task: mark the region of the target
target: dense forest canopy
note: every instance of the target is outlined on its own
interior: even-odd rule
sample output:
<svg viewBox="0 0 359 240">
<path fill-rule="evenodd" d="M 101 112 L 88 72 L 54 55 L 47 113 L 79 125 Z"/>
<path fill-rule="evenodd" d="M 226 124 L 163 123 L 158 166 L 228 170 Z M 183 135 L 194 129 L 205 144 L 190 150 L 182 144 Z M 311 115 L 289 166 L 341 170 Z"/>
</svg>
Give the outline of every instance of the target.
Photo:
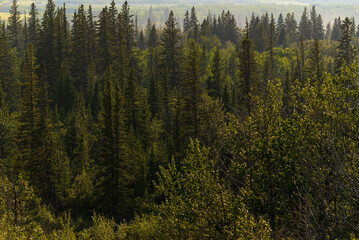
<svg viewBox="0 0 359 240">
<path fill-rule="evenodd" d="M 91 6 L 80 5 L 72 15 L 68 14 L 65 4 L 57 5 L 51 0 L 40 14 L 36 4 L 32 3 L 27 14 L 20 12 L 18 2 L 13 0 L 7 21 L 0 21 L 0 239 L 359 239 L 359 114 L 358 61 L 359 29 L 353 17 L 335 17 L 333 23 L 326 23 L 315 6 L 303 7 L 299 20 L 294 13 L 250 15 L 241 28 L 232 12 L 223 10 L 220 14 L 199 18 L 195 6 L 185 12 L 180 23 L 173 10 L 168 10 L 165 22 L 161 27 L 150 16 L 142 27 L 127 3 L 110 3 L 95 15 Z"/>
</svg>

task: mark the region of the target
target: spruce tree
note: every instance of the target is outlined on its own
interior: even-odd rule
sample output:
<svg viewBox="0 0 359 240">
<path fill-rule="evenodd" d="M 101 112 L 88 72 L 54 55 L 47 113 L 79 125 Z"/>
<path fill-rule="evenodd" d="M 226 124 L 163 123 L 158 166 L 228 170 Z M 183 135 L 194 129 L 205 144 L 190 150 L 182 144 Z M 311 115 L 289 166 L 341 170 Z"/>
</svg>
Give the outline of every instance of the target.
<svg viewBox="0 0 359 240">
<path fill-rule="evenodd" d="M 310 24 L 311 38 L 313 39 L 317 39 L 322 40 L 324 36 L 323 23 L 322 18 L 320 14 L 318 15 L 316 11 L 315 6 L 313 6 L 311 11 L 310 14 Z"/>
<path fill-rule="evenodd" d="M 295 18 L 294 13 L 289 13 L 286 15 L 285 22 L 284 21 L 286 36 L 287 44 L 289 44 L 297 40 L 297 22 Z"/>
<path fill-rule="evenodd" d="M 108 67 L 112 64 L 114 60 L 115 48 L 115 37 L 111 31 L 111 16 L 107 7 L 103 8 L 98 17 L 97 26 L 97 49 L 97 65 L 99 74 L 102 75 Z"/>
<path fill-rule="evenodd" d="M 307 8 L 305 7 L 302 15 L 301 20 L 299 24 L 299 29 L 298 29 L 300 34 L 304 37 L 304 40 L 308 40 L 311 36 L 311 33 L 310 24 L 307 12 Z"/>
<path fill-rule="evenodd" d="M 189 26 L 187 26 L 191 29 L 193 29 L 198 25 L 198 21 L 196 13 L 194 6 L 191 9 L 190 17 L 189 20 L 189 24 L 188 22 Z"/>
<path fill-rule="evenodd" d="M 21 33 L 22 37 L 21 45 L 23 45 L 20 47 L 27 46 L 29 42 L 29 40 L 28 23 L 26 14 L 24 14 L 24 25 Z"/>
<path fill-rule="evenodd" d="M 201 76 L 199 68 L 200 66 L 199 56 L 200 52 L 200 48 L 194 40 L 190 41 L 188 56 L 186 58 L 185 72 L 185 76 L 182 88 L 183 105 L 183 109 L 181 111 L 181 141 L 187 145 L 189 138 L 196 139 L 199 135 L 199 105 L 201 101 L 201 95 L 203 92 L 203 87 L 201 81 Z"/>
<path fill-rule="evenodd" d="M 113 0 L 112 0 L 108 9 L 109 13 L 109 26 L 110 30 L 113 35 L 117 35 L 116 34 L 118 30 L 116 28 L 116 19 L 118 15 L 118 12 L 115 1 Z"/>
<path fill-rule="evenodd" d="M 88 57 L 90 58 L 90 62 L 94 64 L 96 53 L 96 28 L 92 11 L 92 9 L 91 5 L 90 5 L 87 12 L 87 33 L 88 35 L 87 40 L 88 46 L 87 48 L 89 52 L 88 53 Z"/>
<path fill-rule="evenodd" d="M 20 34 L 21 34 L 22 24 L 20 19 L 21 17 L 20 11 L 18 10 L 19 4 L 18 6 L 17 0 L 13 0 L 11 8 L 9 12 L 10 12 L 10 15 L 8 19 L 8 24 L 7 28 L 9 32 L 9 35 L 12 47 L 19 48 Z"/>
<path fill-rule="evenodd" d="M 323 59 L 322 57 L 318 39 L 315 39 L 311 48 L 311 52 L 308 58 L 308 65 L 307 70 L 310 76 L 311 80 L 316 81 L 316 82 L 321 84 L 324 73 Z"/>
<path fill-rule="evenodd" d="M 265 73 L 266 76 L 268 80 L 272 80 L 274 77 L 274 70 L 275 72 L 274 65 L 274 54 L 275 36 L 275 21 L 272 13 L 271 18 L 271 20 L 269 26 L 268 42 L 267 44 L 268 58 L 266 59 L 267 73 Z"/>
<path fill-rule="evenodd" d="M 138 97 L 139 91 L 137 81 L 134 74 L 134 70 L 132 69 L 131 68 L 129 76 L 126 83 L 125 92 L 124 90 L 125 101 L 126 121 L 125 119 L 126 126 L 126 130 L 128 131 L 133 130 L 135 135 L 138 136 L 139 131 L 138 133 L 139 118 L 138 114 L 139 110 L 138 101 Z"/>
<path fill-rule="evenodd" d="M 171 89 L 178 86 L 179 82 L 179 67 L 180 63 L 179 60 L 181 48 L 180 41 L 180 29 L 178 29 L 176 20 L 172 11 L 171 11 L 169 15 L 168 20 L 166 21 L 164 30 L 162 35 L 160 44 L 162 49 L 161 53 L 162 61 L 162 65 L 165 65 L 169 76 Z"/>
<path fill-rule="evenodd" d="M 29 22 L 29 31 L 28 29 L 29 35 L 29 43 L 33 44 L 35 50 L 36 48 L 37 50 L 38 39 L 38 35 L 40 27 L 40 25 L 38 17 L 38 12 L 34 2 L 31 5 L 31 9 L 29 15 L 30 15 Z"/>
<path fill-rule="evenodd" d="M 319 14 L 317 18 L 318 34 L 317 36 L 319 40 L 323 40 L 324 38 L 325 32 L 324 34 L 323 20 L 321 14 Z"/>
<path fill-rule="evenodd" d="M 337 53 L 336 64 L 335 62 L 336 73 L 339 74 L 343 66 L 349 66 L 354 62 L 355 58 L 355 51 L 356 51 L 354 47 L 351 43 L 352 39 L 352 23 L 350 19 L 346 17 L 341 26 L 342 33 L 340 38 L 339 40 L 339 44 L 337 48 L 338 52 Z"/>
<path fill-rule="evenodd" d="M 22 97 L 20 101 L 20 108 L 19 120 L 20 124 L 19 129 L 19 136 L 18 140 L 22 155 L 23 168 L 30 166 L 32 167 L 30 169 L 39 164 L 34 161 L 36 157 L 36 150 L 39 145 L 38 141 L 39 133 L 38 125 L 40 120 L 39 100 L 40 88 L 38 78 L 35 72 L 37 68 L 35 64 L 34 50 L 32 45 L 30 44 L 26 51 L 25 60 L 22 72 Z"/>
<path fill-rule="evenodd" d="M 141 51 L 145 50 L 145 41 L 143 31 L 141 30 L 138 42 L 138 47 Z"/>
<path fill-rule="evenodd" d="M 190 29 L 189 22 L 190 21 L 189 18 L 189 14 L 188 9 L 185 14 L 185 16 L 183 22 L 183 29 L 185 32 Z"/>
<path fill-rule="evenodd" d="M 210 71 L 211 71 L 211 78 L 209 79 L 210 83 L 210 88 L 208 89 L 209 95 L 214 97 L 214 98 L 223 96 L 222 95 L 222 91 L 223 77 L 223 70 L 224 68 L 220 53 L 219 48 L 217 47 L 214 53 L 214 55 L 212 59 Z"/>
<path fill-rule="evenodd" d="M 158 43 L 158 37 L 156 29 L 156 27 L 157 26 L 153 25 L 150 32 L 148 39 L 148 44 L 147 44 L 149 48 L 153 48 L 157 47 Z"/>
<path fill-rule="evenodd" d="M 285 37 L 286 35 L 284 21 L 283 16 L 281 13 L 278 18 L 277 24 L 276 27 L 276 45 L 279 46 L 283 45 L 283 44 L 285 41 Z"/>
<path fill-rule="evenodd" d="M 99 186 L 100 187 L 99 192 L 100 196 L 97 197 L 101 208 L 107 215 L 112 216 L 119 212 L 116 208 L 119 200 L 119 178 L 118 174 L 119 168 L 118 163 L 118 159 L 116 159 L 116 148 L 115 119 L 114 112 L 115 104 L 113 84 L 111 79 L 107 79 L 106 86 L 103 97 L 102 106 L 102 120 L 103 118 L 101 133 L 101 152 L 98 164 L 100 168 L 99 171 L 99 177 L 103 179 Z"/>
<path fill-rule="evenodd" d="M 248 25 L 248 21 L 246 27 L 244 34 L 244 38 L 241 44 L 241 50 L 239 54 L 240 85 L 239 92 L 240 101 L 239 103 L 240 109 L 244 109 L 246 113 L 250 115 L 252 110 L 252 97 L 256 88 L 256 67 L 254 54 L 253 45 L 249 38 Z"/>
<path fill-rule="evenodd" d="M 78 11 L 74 13 L 72 29 L 71 34 L 71 41 L 72 43 L 71 56 L 73 60 L 71 68 L 72 75 L 74 79 L 74 84 L 77 88 L 83 94 L 86 92 L 89 82 L 87 78 L 88 70 L 90 62 L 89 51 L 90 53 L 88 41 L 88 31 L 86 15 L 85 10 L 83 5 L 81 5 L 78 10 Z"/>
<path fill-rule="evenodd" d="M 119 13 L 120 19 L 120 23 L 122 26 L 123 30 L 122 35 L 123 33 L 122 39 L 123 37 L 126 53 L 130 58 L 133 48 L 135 45 L 135 38 L 134 40 L 135 32 L 133 20 L 133 16 L 130 12 L 130 8 L 126 0 L 122 6 L 122 8 L 120 14 Z"/>
</svg>

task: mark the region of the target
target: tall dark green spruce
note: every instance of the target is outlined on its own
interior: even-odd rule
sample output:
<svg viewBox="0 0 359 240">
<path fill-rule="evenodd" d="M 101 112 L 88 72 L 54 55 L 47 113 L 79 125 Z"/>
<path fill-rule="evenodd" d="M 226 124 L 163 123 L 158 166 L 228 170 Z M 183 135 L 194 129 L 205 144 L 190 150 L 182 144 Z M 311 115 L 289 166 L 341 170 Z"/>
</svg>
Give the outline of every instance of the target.
<svg viewBox="0 0 359 240">
<path fill-rule="evenodd" d="M 182 146 L 184 147 L 188 144 L 189 138 L 195 139 L 199 137 L 199 105 L 201 101 L 201 96 L 203 92 L 203 88 L 201 80 L 201 74 L 199 69 L 200 65 L 200 59 L 199 61 L 200 52 L 200 48 L 194 40 L 191 40 L 189 44 L 189 49 L 186 57 L 185 68 L 185 72 L 184 81 L 182 87 L 182 93 L 183 103 L 181 113 L 180 125 L 181 131 L 180 136 Z"/>
<path fill-rule="evenodd" d="M 209 95 L 215 97 L 221 97 L 222 95 L 223 81 L 223 69 L 224 69 L 219 48 L 217 47 L 214 53 L 214 55 L 212 59 L 211 67 L 210 72 L 211 70 L 211 76 L 208 80 L 208 84 L 207 84 Z"/>
<path fill-rule="evenodd" d="M 340 75 L 340 72 L 344 66 L 350 66 L 353 62 L 354 64 L 356 50 L 355 49 L 351 42 L 352 40 L 352 23 L 350 19 L 349 18 L 345 18 L 345 19 L 341 25 L 342 34 L 339 40 L 339 44 L 337 48 L 337 57 L 335 61 L 335 72 Z"/>
<path fill-rule="evenodd" d="M 179 76 L 180 54 L 181 49 L 180 36 L 180 30 L 177 26 L 177 22 L 172 11 L 171 11 L 169 15 L 168 20 L 166 21 L 164 30 L 162 36 L 161 34 L 161 39 L 160 43 L 162 51 L 161 53 L 163 69 L 166 68 L 168 73 L 171 88 L 178 87 L 179 82 L 180 78 Z"/>
<path fill-rule="evenodd" d="M 115 42 L 114 44 L 115 39 L 114 32 L 112 32 L 110 27 L 111 25 L 111 16 L 107 6 L 102 10 L 98 16 L 97 27 L 96 32 L 97 32 L 96 36 L 97 42 L 97 66 L 98 72 L 101 76 L 106 70 L 114 62 L 115 46 Z"/>
<path fill-rule="evenodd" d="M 117 134 L 115 131 L 119 127 L 114 125 L 116 120 L 115 111 L 115 98 L 112 80 L 110 77 L 105 80 L 107 80 L 102 103 L 102 122 L 100 142 L 101 142 L 101 151 L 98 162 L 99 170 L 98 176 L 101 181 L 99 184 L 98 197 L 97 195 L 99 209 L 107 215 L 112 217 L 118 215 L 119 211 L 118 206 L 120 198 L 120 185 L 119 173 L 120 169 L 118 155 L 119 153 L 116 138 Z"/>
<path fill-rule="evenodd" d="M 19 4 L 18 6 L 17 0 L 13 0 L 12 5 L 10 11 L 10 15 L 8 19 L 8 24 L 7 28 L 9 32 L 10 38 L 11 43 L 12 47 L 19 48 L 20 40 L 21 28 L 22 30 L 21 15 L 19 9 Z"/>
<path fill-rule="evenodd" d="M 315 39 L 314 41 L 313 39 L 313 45 L 312 45 L 310 54 L 308 58 L 308 65 L 307 69 L 308 73 L 313 81 L 315 81 L 321 84 L 324 73 L 324 68 L 323 59 L 320 48 L 319 40 Z"/>
<path fill-rule="evenodd" d="M 28 22 L 29 28 L 28 26 L 29 39 L 29 43 L 33 44 L 35 50 L 36 49 L 37 49 L 39 31 L 40 29 L 40 23 L 38 17 L 38 12 L 34 2 L 33 4 L 32 2 L 31 7 L 29 14 L 30 16 Z M 36 54 L 36 51 L 35 52 Z"/>
<path fill-rule="evenodd" d="M 299 24 L 299 32 L 303 37 L 306 40 L 310 39 L 311 35 L 310 22 L 308 17 L 307 8 L 305 7 L 302 15 L 301 20 Z"/>
<path fill-rule="evenodd" d="M 78 91 L 82 92 L 82 95 L 86 93 L 89 84 L 88 75 L 88 70 L 90 63 L 90 58 L 88 55 L 90 51 L 88 48 L 89 47 L 88 30 L 86 15 L 85 10 L 82 4 L 74 14 L 72 22 L 73 23 L 71 33 L 72 50 L 71 51 L 72 58 L 73 60 L 71 70 L 74 84 Z"/>
<path fill-rule="evenodd" d="M 251 114 L 252 108 L 252 97 L 257 86 L 256 85 L 257 83 L 255 58 L 254 54 L 253 45 L 249 38 L 248 27 L 248 22 L 247 24 L 247 28 L 244 33 L 244 39 L 242 40 L 240 53 L 239 54 L 240 83 L 239 92 L 239 99 L 240 97 L 239 105 L 241 113 L 239 114 Z"/>
<path fill-rule="evenodd" d="M 37 156 L 36 150 L 39 145 L 38 141 L 39 133 L 38 125 L 40 120 L 39 97 L 40 92 L 40 88 L 39 84 L 38 77 L 35 73 L 37 67 L 35 64 L 35 60 L 33 46 L 30 44 L 26 52 L 26 57 L 22 73 L 22 96 L 19 109 L 20 109 L 19 120 L 20 124 L 19 129 L 19 144 L 22 155 L 21 166 L 23 171 L 29 166 L 31 166 L 30 170 L 37 165 L 38 165 L 35 160 Z"/>
</svg>

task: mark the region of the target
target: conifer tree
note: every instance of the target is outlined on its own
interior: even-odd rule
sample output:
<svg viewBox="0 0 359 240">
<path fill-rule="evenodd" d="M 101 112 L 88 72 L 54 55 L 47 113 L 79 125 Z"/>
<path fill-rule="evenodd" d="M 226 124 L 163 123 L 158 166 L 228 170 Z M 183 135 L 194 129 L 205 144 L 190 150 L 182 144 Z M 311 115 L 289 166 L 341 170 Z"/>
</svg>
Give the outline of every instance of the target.
<svg viewBox="0 0 359 240">
<path fill-rule="evenodd" d="M 136 134 L 137 134 L 138 118 L 137 114 L 138 112 L 137 97 L 138 91 L 133 69 L 132 69 L 130 73 L 129 77 L 126 83 L 125 94 L 125 99 L 126 119 L 126 128 L 128 132 L 131 128 L 132 128 L 135 133 Z"/>
<path fill-rule="evenodd" d="M 28 26 L 28 23 L 26 13 L 24 15 L 24 24 L 21 35 L 22 35 L 23 38 L 21 39 L 22 41 L 22 46 L 27 46 L 29 42 Z"/>
<path fill-rule="evenodd" d="M 80 92 L 77 97 L 72 111 L 69 115 L 69 121 L 71 125 L 68 128 L 67 144 L 69 145 L 69 157 L 71 157 L 71 168 L 73 176 L 77 177 L 84 173 L 88 173 L 90 166 L 91 168 L 92 160 L 90 154 L 91 146 L 94 138 L 93 138 L 90 127 L 91 119 L 85 106 L 85 102 L 84 98 Z"/>
<path fill-rule="evenodd" d="M 23 82 L 22 85 L 22 97 L 20 103 L 20 109 L 19 122 L 21 123 L 19 127 L 19 143 L 22 153 L 22 157 L 23 167 L 32 166 L 36 165 L 34 161 L 36 156 L 36 149 L 40 143 L 37 142 L 39 137 L 38 126 L 40 120 L 39 97 L 40 91 L 40 87 L 38 82 L 38 78 L 35 72 L 37 67 L 35 64 L 35 60 L 33 47 L 30 43 L 26 51 L 26 57 L 22 73 Z"/>
<path fill-rule="evenodd" d="M 156 48 L 158 44 L 158 37 L 156 29 L 156 27 L 157 26 L 153 25 L 150 32 L 148 39 L 148 47 L 152 48 Z"/>
<path fill-rule="evenodd" d="M 310 24 L 307 12 L 307 8 L 305 7 L 302 15 L 301 20 L 299 24 L 299 32 L 304 38 L 304 40 L 308 40 L 311 36 L 311 33 Z"/>
<path fill-rule="evenodd" d="M 323 23 L 322 18 L 320 14 L 318 15 L 316 12 L 315 6 L 313 6 L 311 11 L 310 14 L 310 24 L 311 38 L 313 39 L 317 39 L 322 40 L 324 36 Z"/>
<path fill-rule="evenodd" d="M 66 7 L 64 3 L 63 6 L 57 9 L 56 13 L 55 22 L 55 52 L 56 68 L 58 71 L 58 75 L 61 75 L 62 71 L 64 67 L 68 67 L 69 63 L 68 61 L 70 50 L 70 33 L 69 26 L 66 13 Z"/>
<path fill-rule="evenodd" d="M 148 97 L 148 101 L 150 105 L 150 109 L 152 114 L 152 118 L 156 117 L 157 115 L 161 113 L 162 103 L 162 99 L 160 85 L 158 81 L 155 76 L 154 72 L 153 71 L 151 72 L 150 81 L 149 92 Z"/>
<path fill-rule="evenodd" d="M 93 17 L 92 9 L 91 5 L 90 5 L 87 12 L 87 33 L 88 35 L 87 40 L 88 46 L 87 48 L 89 52 L 88 51 L 88 56 L 90 60 L 90 62 L 94 64 L 96 52 L 96 28 L 95 23 Z"/>
<path fill-rule="evenodd" d="M 350 19 L 346 17 L 341 26 L 342 33 L 340 38 L 339 40 L 339 44 L 337 48 L 338 51 L 335 66 L 337 75 L 338 74 L 339 74 L 343 66 L 348 66 L 352 64 L 354 62 L 355 58 L 355 49 L 351 43 L 352 39 L 352 23 Z"/>
<path fill-rule="evenodd" d="M 319 40 L 323 40 L 324 38 L 325 32 L 324 34 L 323 20 L 321 14 L 319 14 L 317 19 L 318 31 L 318 38 Z"/>
<path fill-rule="evenodd" d="M 224 32 L 226 33 L 223 40 L 226 41 L 230 41 L 235 44 L 237 44 L 238 40 L 239 32 L 235 18 L 228 10 L 225 16 L 225 18 L 224 24 L 225 24 L 224 28 Z"/>
<path fill-rule="evenodd" d="M 189 15 L 188 9 L 185 14 L 185 16 L 183 22 L 183 29 L 185 32 L 190 29 L 189 22 L 190 22 Z"/>
<path fill-rule="evenodd" d="M 283 16 L 281 13 L 278 18 L 278 19 L 276 27 L 276 40 L 277 46 L 281 46 L 285 41 L 285 34 L 286 36 L 284 21 Z"/>
<path fill-rule="evenodd" d="M 8 19 L 8 24 L 7 28 L 9 32 L 10 42 L 11 40 L 12 47 L 19 48 L 20 35 L 21 33 L 22 28 L 22 24 L 20 19 L 21 15 L 19 10 L 18 9 L 19 6 L 18 5 L 17 0 L 13 0 L 12 5 L 10 11 L 10 15 Z"/>
<path fill-rule="evenodd" d="M 103 8 L 98 17 L 97 26 L 97 51 L 98 49 L 97 56 L 97 65 L 99 73 L 103 74 L 106 69 L 113 63 L 115 51 L 114 34 L 111 30 L 110 25 L 111 27 L 111 15 L 107 7 Z"/>
<path fill-rule="evenodd" d="M 274 77 L 274 70 L 275 72 L 274 65 L 274 53 L 275 35 L 275 21 L 272 13 L 271 18 L 271 20 L 269 25 L 268 44 L 267 50 L 268 52 L 268 57 L 266 60 L 267 71 L 265 74 L 265 75 L 268 80 L 272 80 Z M 265 84 L 264 84 L 265 86 L 267 85 Z"/>
<path fill-rule="evenodd" d="M 115 108 L 114 93 L 112 79 L 107 79 L 106 87 L 104 91 L 102 106 L 102 117 L 103 119 L 101 135 L 101 153 L 100 158 L 98 163 L 100 166 L 99 177 L 104 178 L 100 184 L 100 190 L 98 198 L 101 202 L 101 208 L 105 213 L 109 215 L 115 214 L 119 211 L 116 209 L 119 199 L 119 178 L 118 173 L 119 169 L 118 164 L 118 159 L 116 159 L 116 149 L 115 128 L 114 123 L 115 125 L 114 106 Z"/>
<path fill-rule="evenodd" d="M 71 34 L 72 45 L 71 54 L 73 62 L 71 69 L 73 74 L 72 75 L 74 79 L 74 84 L 80 92 L 84 94 L 86 90 L 89 83 L 87 76 L 90 60 L 89 54 L 90 50 L 88 49 L 89 45 L 87 21 L 85 13 L 84 5 L 81 5 L 78 10 L 78 11 L 74 13 L 72 29 Z"/>
<path fill-rule="evenodd" d="M 162 54 L 162 64 L 166 66 L 168 73 L 170 81 L 170 86 L 173 90 L 173 88 L 178 86 L 179 80 L 179 60 L 181 47 L 180 44 L 180 31 L 177 27 L 177 23 L 172 10 L 169 15 L 168 19 L 165 24 L 165 28 L 161 37 L 161 42 L 160 42 L 162 49 L 161 56 Z"/>
<path fill-rule="evenodd" d="M 118 30 L 117 28 L 116 30 L 116 21 L 118 14 L 118 12 L 115 1 L 113 0 L 112 0 L 108 9 L 109 13 L 109 26 L 110 30 L 113 35 L 117 35 L 116 34 Z"/>
<path fill-rule="evenodd" d="M 285 29 L 286 35 L 287 43 L 291 43 L 297 40 L 297 22 L 295 18 L 294 13 L 287 13 L 284 24 L 285 25 Z"/>
<path fill-rule="evenodd" d="M 207 19 L 204 19 L 200 27 L 200 32 L 202 36 L 205 36 L 209 38 L 211 35 L 212 22 L 211 21 L 209 17 L 205 18 Z"/>
<path fill-rule="evenodd" d="M 191 9 L 191 15 L 190 13 L 189 24 L 188 22 L 189 26 L 187 26 L 191 29 L 193 29 L 198 25 L 198 21 L 196 13 L 194 6 Z"/>
<path fill-rule="evenodd" d="M 199 135 L 199 106 L 201 99 L 201 95 L 203 91 L 203 87 L 201 81 L 201 75 L 199 70 L 200 64 L 199 57 L 200 51 L 199 47 L 194 40 L 191 40 L 188 54 L 186 58 L 185 73 L 185 78 L 183 84 L 182 90 L 183 104 L 183 108 L 181 112 L 181 129 L 182 127 L 181 136 L 181 142 L 187 144 L 189 138 L 196 139 Z"/>
<path fill-rule="evenodd" d="M 313 44 L 311 48 L 311 52 L 308 58 L 308 72 L 312 80 L 314 80 L 318 83 L 321 83 L 324 73 L 323 59 L 322 57 L 318 39 L 314 39 L 314 40 Z"/>
<path fill-rule="evenodd" d="M 119 13 L 120 19 L 120 23 L 122 26 L 123 30 L 122 35 L 123 33 L 124 47 L 125 45 L 126 55 L 127 53 L 130 59 L 130 57 L 132 53 L 132 50 L 135 45 L 135 38 L 134 40 L 135 33 L 134 24 L 132 19 L 133 15 L 131 14 L 130 13 L 130 9 L 128 4 L 126 0 L 122 6 L 122 8 L 120 14 Z"/>
<path fill-rule="evenodd" d="M 134 23 L 135 27 L 135 39 L 137 42 L 139 34 L 138 31 L 139 33 L 138 29 L 139 25 L 138 27 L 138 19 L 137 12 L 136 10 L 135 21 L 135 25 Z"/>
<path fill-rule="evenodd" d="M 39 34 L 40 25 L 38 17 L 38 12 L 34 2 L 31 5 L 31 9 L 29 15 L 30 15 L 29 22 L 28 33 L 29 31 L 29 43 L 33 44 L 35 50 L 36 48 L 37 50 L 38 38 L 38 32 Z"/>
<path fill-rule="evenodd" d="M 141 30 L 138 42 L 138 47 L 141 51 L 145 50 L 145 41 L 143 31 Z"/>
<path fill-rule="evenodd" d="M 239 96 L 241 100 L 239 104 L 244 109 L 247 114 L 251 114 L 252 105 L 251 101 L 253 95 L 256 88 L 256 68 L 253 47 L 253 45 L 249 38 L 248 21 L 246 27 L 244 34 L 244 38 L 241 44 L 241 50 L 239 54 L 239 58 L 240 80 L 240 89 Z"/>
<path fill-rule="evenodd" d="M 211 66 L 211 78 L 209 79 L 210 83 L 210 87 L 208 90 L 210 96 L 216 97 L 220 97 L 222 96 L 223 72 L 223 64 L 221 58 L 220 52 L 218 47 L 217 47 L 213 56 Z"/>
</svg>

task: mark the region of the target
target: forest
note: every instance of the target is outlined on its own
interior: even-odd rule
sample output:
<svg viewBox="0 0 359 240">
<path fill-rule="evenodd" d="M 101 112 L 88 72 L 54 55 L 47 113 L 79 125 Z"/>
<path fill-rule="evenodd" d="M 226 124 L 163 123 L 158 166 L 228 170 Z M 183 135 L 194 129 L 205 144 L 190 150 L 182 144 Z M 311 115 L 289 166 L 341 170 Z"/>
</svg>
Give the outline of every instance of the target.
<svg viewBox="0 0 359 240">
<path fill-rule="evenodd" d="M 20 13 L 17 1 L 13 0 L 7 21 L 0 21 L 0 239 L 267 239 L 359 239 L 359 110 L 358 65 L 359 29 L 353 17 L 335 18 L 335 22 L 326 24 L 314 6 L 304 9 L 298 20 L 294 13 L 252 15 L 240 27 L 231 11 L 198 19 L 195 6 L 188 10 L 180 22 L 170 10 L 165 24 L 159 27 L 150 17 L 145 27 L 140 27 L 127 2 L 117 4 L 113 1 L 95 16 L 91 6 L 82 5 L 69 17 L 65 5 L 56 6 L 53 0 L 49 0 L 42 15 L 33 2 L 27 15 Z"/>
</svg>

